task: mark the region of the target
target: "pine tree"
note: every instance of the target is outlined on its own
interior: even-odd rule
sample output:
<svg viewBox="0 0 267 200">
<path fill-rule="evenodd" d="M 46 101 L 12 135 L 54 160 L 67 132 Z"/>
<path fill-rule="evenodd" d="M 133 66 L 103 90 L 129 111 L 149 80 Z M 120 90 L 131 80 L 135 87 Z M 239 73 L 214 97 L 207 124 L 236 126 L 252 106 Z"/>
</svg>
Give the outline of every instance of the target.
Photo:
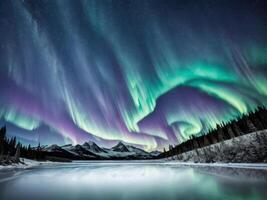
<svg viewBox="0 0 267 200">
<path fill-rule="evenodd" d="M 218 139 L 219 143 L 221 141 L 223 141 L 223 130 L 218 124 L 216 127 L 217 131 Z"/>
<path fill-rule="evenodd" d="M 235 136 L 233 131 L 230 125 L 227 125 L 227 132 L 230 138 L 234 138 Z"/>
<path fill-rule="evenodd" d="M 17 145 L 16 152 L 14 158 L 15 158 L 15 162 L 19 162 L 20 160 L 19 161 L 20 155 L 20 150 L 21 146 L 19 142 Z"/>
<path fill-rule="evenodd" d="M 237 136 L 243 135 L 242 131 L 241 130 L 236 122 L 237 121 L 233 121 L 232 126 L 236 137 Z"/>
<path fill-rule="evenodd" d="M 253 132 L 257 131 L 257 130 L 255 126 L 249 118 L 246 119 L 246 124 L 249 132 Z"/>
<path fill-rule="evenodd" d="M 6 127 L 5 126 L 1 128 L 0 131 L 0 163 L 3 158 L 4 150 L 4 142 L 6 134 Z"/>
</svg>

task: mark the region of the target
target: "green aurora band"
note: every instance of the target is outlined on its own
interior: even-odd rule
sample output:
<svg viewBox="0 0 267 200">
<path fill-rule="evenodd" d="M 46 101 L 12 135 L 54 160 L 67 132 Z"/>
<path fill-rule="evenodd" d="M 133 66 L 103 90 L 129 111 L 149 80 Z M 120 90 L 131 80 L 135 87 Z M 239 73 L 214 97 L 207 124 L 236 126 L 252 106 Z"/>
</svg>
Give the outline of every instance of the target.
<svg viewBox="0 0 267 200">
<path fill-rule="evenodd" d="M 9 125 L 12 133 L 25 143 L 37 144 L 40 140 L 45 143 L 78 143 L 88 139 L 93 140 L 102 145 L 109 146 L 120 140 L 140 146 L 147 150 L 161 149 L 168 144 L 176 144 L 187 139 L 192 135 L 202 134 L 222 123 L 248 112 L 260 105 L 266 105 L 267 99 L 267 40 L 266 15 L 262 14 L 261 1 L 255 5 L 250 1 L 245 1 L 244 5 L 216 3 L 209 1 L 189 2 L 138 1 L 43 1 L 1 1 L 0 6 L 0 31 L 1 35 L 0 66 L 0 88 L 2 92 L 0 99 L 0 123 Z M 48 139 L 42 141 L 39 136 L 30 137 L 20 133 L 21 129 L 26 130 L 31 134 L 41 134 L 40 129 L 46 129 Z"/>
</svg>

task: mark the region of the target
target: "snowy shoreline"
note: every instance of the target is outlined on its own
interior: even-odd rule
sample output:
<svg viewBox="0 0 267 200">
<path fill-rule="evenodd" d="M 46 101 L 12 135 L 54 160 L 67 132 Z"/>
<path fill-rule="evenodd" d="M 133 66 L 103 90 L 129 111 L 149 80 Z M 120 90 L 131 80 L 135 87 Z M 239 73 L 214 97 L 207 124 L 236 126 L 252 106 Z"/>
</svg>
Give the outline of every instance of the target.
<svg viewBox="0 0 267 200">
<path fill-rule="evenodd" d="M 5 165 L 7 166 L 0 165 L 0 170 L 4 170 L 17 169 L 26 169 L 39 166 L 45 164 L 49 164 L 54 163 L 56 162 L 46 161 L 40 161 L 32 160 L 24 158 L 21 159 L 24 163 L 25 164 L 21 163 L 14 163 L 10 165 Z"/>
<path fill-rule="evenodd" d="M 147 164 L 147 163 L 151 164 L 170 165 L 175 166 L 198 167 L 205 167 L 226 168 L 253 169 L 262 170 L 267 170 L 267 163 L 203 163 L 183 162 L 176 161 L 152 160 L 140 160 L 140 162 L 139 163 L 136 159 L 133 163 L 133 161 L 128 161 L 128 162 L 124 160 L 122 163 L 125 164 L 129 163 L 130 164 Z M 27 169 L 40 166 L 42 165 L 51 164 L 67 164 L 65 163 L 60 162 L 42 161 L 38 161 L 27 159 L 23 159 L 23 160 L 25 164 L 19 163 L 21 164 L 15 164 L 4 166 L 0 165 L 0 171 L 6 170 Z M 94 161 L 90 160 L 92 161 L 74 161 L 71 163 L 76 164 L 74 163 L 79 164 L 83 163 L 84 164 L 88 162 L 89 163 L 112 163 L 116 164 L 121 162 L 117 161 Z"/>
<path fill-rule="evenodd" d="M 209 167 L 219 167 L 234 168 L 251 169 L 260 169 L 267 170 L 267 163 L 199 163 L 183 162 L 172 161 L 168 162 L 165 162 L 165 164 L 174 165 L 190 166 Z"/>
</svg>

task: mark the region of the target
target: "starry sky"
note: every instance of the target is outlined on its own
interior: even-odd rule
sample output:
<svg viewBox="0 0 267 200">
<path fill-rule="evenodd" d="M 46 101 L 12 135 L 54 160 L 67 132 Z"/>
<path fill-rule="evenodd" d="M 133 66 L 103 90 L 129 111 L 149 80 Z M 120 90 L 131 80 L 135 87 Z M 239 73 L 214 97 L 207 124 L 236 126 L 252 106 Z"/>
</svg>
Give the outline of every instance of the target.
<svg viewBox="0 0 267 200">
<path fill-rule="evenodd" d="M 267 6 L 265 0 L 201 0 L 197 1 L 185 0 L 170 1 L 166 0 L 72 0 L 1 0 L 0 7 L 0 125 L 7 125 L 9 136 L 15 136 L 25 144 L 54 144 L 82 143 L 87 140 L 91 140 L 102 146 L 109 147 L 120 141 L 141 147 L 149 151 L 162 148 L 171 144 L 177 144 L 188 139 L 192 135 L 200 135 L 215 127 L 217 123 L 230 120 L 267 102 Z"/>
</svg>

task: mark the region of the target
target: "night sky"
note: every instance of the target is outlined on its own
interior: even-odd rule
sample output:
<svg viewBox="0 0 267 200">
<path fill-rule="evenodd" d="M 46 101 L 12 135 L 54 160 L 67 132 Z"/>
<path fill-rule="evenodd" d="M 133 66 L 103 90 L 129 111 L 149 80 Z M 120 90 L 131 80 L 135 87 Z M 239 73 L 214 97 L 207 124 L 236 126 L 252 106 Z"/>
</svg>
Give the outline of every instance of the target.
<svg viewBox="0 0 267 200">
<path fill-rule="evenodd" d="M 215 127 L 217 123 L 230 120 L 267 102 L 267 6 L 265 0 L 224 0 L 169 1 L 165 0 L 95 0 L 0 0 L 0 126 L 7 125 L 9 136 L 15 136 L 25 144 L 54 144 L 82 143 L 87 140 L 91 140 L 102 146 L 109 147 L 115 144 L 119 140 L 139 146 L 150 151 L 187 140 L 191 135 L 200 135 Z"/>
</svg>

